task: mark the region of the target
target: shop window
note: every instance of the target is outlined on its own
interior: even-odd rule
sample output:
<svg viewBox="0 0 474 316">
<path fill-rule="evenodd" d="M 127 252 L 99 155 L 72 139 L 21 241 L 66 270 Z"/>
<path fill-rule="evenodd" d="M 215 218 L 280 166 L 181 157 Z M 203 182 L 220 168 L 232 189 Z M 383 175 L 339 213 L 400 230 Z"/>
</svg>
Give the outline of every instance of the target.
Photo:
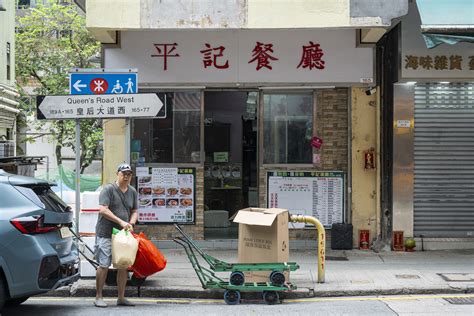
<svg viewBox="0 0 474 316">
<path fill-rule="evenodd" d="M 311 93 L 297 93 L 293 94 L 264 94 L 264 137 L 263 148 L 264 154 L 263 160 L 264 164 L 280 164 L 303 163 L 311 163 L 312 159 L 312 150 L 310 144 L 313 128 L 312 124 L 313 120 L 313 98 Z"/>
<path fill-rule="evenodd" d="M 131 157 L 133 163 L 200 163 L 200 110 L 201 106 L 200 99 L 201 92 L 176 92 L 174 93 L 159 93 L 158 95 L 164 103 L 166 107 L 166 118 L 142 119 L 134 119 L 132 122 L 132 130 Z"/>
</svg>

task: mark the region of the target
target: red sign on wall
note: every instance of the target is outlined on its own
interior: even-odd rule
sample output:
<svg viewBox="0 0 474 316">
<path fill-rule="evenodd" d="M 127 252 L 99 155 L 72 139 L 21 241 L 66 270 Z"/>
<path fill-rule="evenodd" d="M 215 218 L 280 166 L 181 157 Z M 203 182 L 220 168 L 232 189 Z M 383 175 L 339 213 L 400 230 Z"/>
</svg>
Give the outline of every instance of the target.
<svg viewBox="0 0 474 316">
<path fill-rule="evenodd" d="M 393 231 L 392 242 L 392 246 L 394 251 L 403 251 L 404 249 L 404 232 L 402 231 Z"/>
<path fill-rule="evenodd" d="M 323 143 L 323 140 L 317 137 L 313 137 L 311 140 L 311 146 L 317 149 L 320 149 Z"/>
</svg>

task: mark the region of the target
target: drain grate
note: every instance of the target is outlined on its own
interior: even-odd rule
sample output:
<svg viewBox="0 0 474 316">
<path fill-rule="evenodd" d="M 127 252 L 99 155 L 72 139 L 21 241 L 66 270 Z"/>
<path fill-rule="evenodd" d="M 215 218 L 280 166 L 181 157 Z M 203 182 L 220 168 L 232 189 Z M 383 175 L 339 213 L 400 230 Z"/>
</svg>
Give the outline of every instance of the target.
<svg viewBox="0 0 474 316">
<path fill-rule="evenodd" d="M 474 297 L 458 297 L 454 298 L 444 298 L 444 300 L 445 300 L 451 304 L 458 305 L 474 305 Z"/>
<path fill-rule="evenodd" d="M 396 278 L 401 279 L 420 279 L 420 276 L 419 275 L 405 274 L 398 274 L 400 275 L 396 275 L 395 274 Z"/>
<path fill-rule="evenodd" d="M 327 261 L 348 261 L 350 260 L 346 257 L 330 256 L 326 256 L 325 259 Z"/>
<path fill-rule="evenodd" d="M 445 281 L 452 282 L 474 282 L 474 273 L 438 273 L 438 275 L 442 277 Z"/>
</svg>

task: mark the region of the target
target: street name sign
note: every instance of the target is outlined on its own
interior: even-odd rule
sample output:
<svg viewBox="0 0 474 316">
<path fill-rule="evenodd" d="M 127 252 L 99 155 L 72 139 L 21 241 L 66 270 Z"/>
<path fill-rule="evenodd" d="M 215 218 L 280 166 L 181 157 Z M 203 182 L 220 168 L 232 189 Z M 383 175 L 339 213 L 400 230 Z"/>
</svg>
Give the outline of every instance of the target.
<svg viewBox="0 0 474 316">
<path fill-rule="evenodd" d="M 37 119 L 87 119 L 110 118 L 152 117 L 156 117 L 161 113 L 160 111 L 163 107 L 163 103 L 160 99 L 157 94 L 150 93 L 144 94 L 108 95 L 71 95 L 37 96 Z"/>
<path fill-rule="evenodd" d="M 71 72 L 69 75 L 70 82 L 69 83 L 70 95 L 91 95 L 114 94 L 134 94 L 138 92 L 137 81 L 137 72 L 124 72 L 120 73 L 114 72 L 108 72 L 105 68 L 104 72 Z"/>
</svg>

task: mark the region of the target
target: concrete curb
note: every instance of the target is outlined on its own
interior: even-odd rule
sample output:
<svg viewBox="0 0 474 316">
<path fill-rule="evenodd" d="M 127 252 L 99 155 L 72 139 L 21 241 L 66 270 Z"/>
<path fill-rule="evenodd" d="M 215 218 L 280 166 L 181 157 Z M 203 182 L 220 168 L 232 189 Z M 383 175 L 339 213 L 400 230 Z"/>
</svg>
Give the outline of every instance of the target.
<svg viewBox="0 0 474 316">
<path fill-rule="evenodd" d="M 382 289 L 352 290 L 328 290 L 320 291 L 313 289 L 299 289 L 295 291 L 280 293 L 280 297 L 284 299 L 295 299 L 325 297 L 358 296 L 404 295 L 448 294 L 467 294 L 474 293 L 474 288 L 444 288 L 404 288 Z M 223 295 L 223 291 L 216 290 L 174 289 L 168 289 L 156 287 L 143 286 L 139 289 L 136 287 L 127 287 L 126 296 L 131 297 L 164 298 L 215 299 L 222 299 Z M 86 287 L 74 288 L 74 286 L 60 288 L 45 295 L 51 297 L 95 297 L 95 287 Z M 108 287 L 106 286 L 103 291 L 105 297 L 117 297 L 117 292 L 116 287 Z M 260 294 L 255 293 L 242 293 L 242 297 L 248 299 L 260 298 Z"/>
</svg>

